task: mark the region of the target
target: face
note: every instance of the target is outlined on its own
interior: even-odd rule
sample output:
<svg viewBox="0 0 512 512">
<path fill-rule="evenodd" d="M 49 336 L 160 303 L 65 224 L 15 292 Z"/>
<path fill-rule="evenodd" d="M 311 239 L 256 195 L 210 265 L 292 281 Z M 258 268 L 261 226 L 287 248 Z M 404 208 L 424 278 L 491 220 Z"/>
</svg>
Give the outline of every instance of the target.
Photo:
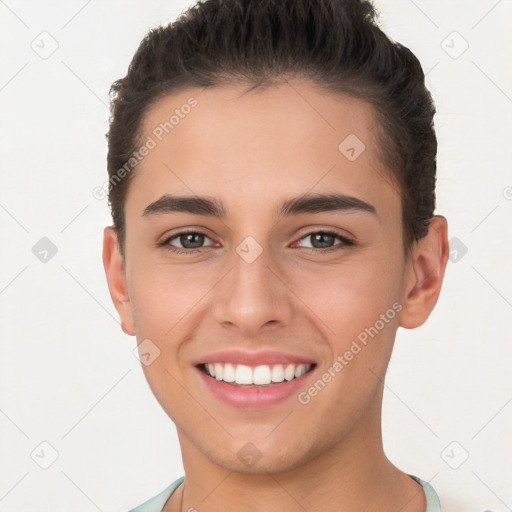
<svg viewBox="0 0 512 512">
<path fill-rule="evenodd" d="M 310 84 L 297 82 L 244 93 L 242 88 L 231 86 L 209 89 L 190 89 L 161 99 L 146 114 L 142 139 L 151 147 L 135 171 L 125 203 L 126 231 L 124 272 L 108 279 L 126 332 L 136 335 L 147 364 L 142 367 L 156 398 L 176 424 L 182 442 L 213 463 L 239 472 L 286 471 L 340 446 L 355 433 L 370 432 L 379 419 L 382 382 L 398 325 L 416 275 L 413 263 L 404 259 L 400 194 L 378 160 L 376 124 L 370 107 L 361 101 L 324 92 Z M 111 243 L 110 260 L 121 261 Z M 162 125 L 174 114 L 172 128 Z"/>
</svg>

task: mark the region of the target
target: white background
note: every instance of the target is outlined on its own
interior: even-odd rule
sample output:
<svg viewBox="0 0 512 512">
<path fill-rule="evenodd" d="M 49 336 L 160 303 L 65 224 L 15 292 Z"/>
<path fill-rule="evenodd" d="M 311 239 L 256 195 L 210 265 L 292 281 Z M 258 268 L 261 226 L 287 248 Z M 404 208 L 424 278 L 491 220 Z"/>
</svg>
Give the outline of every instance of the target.
<svg viewBox="0 0 512 512">
<path fill-rule="evenodd" d="M 147 29 L 172 20 L 190 1 L 90 1 L 47 2 L 6 0 L 0 2 L 0 156 L 0 220 L 1 232 L 0 273 L 0 512 L 49 511 L 124 511 L 154 495 L 183 473 L 175 429 L 151 393 L 133 351 L 137 341 L 123 334 L 109 297 L 101 261 L 102 227 L 111 223 L 106 201 L 93 198 L 92 189 L 105 183 L 108 88 L 114 80 L 122 76 Z M 400 330 L 388 375 L 384 407 L 384 441 L 389 458 L 402 469 L 432 482 L 441 497 L 444 511 L 512 510 L 512 387 L 510 379 L 512 348 L 511 230 L 512 196 L 511 154 L 512 94 L 512 4 L 510 0 L 454 1 L 378 0 L 382 26 L 389 35 L 409 47 L 420 58 L 437 105 L 436 126 L 440 146 L 438 157 L 438 211 L 448 218 L 453 247 L 468 248 L 451 256 L 439 305 L 425 325 L 414 331 Z M 44 264 L 31 251 L 42 237 L 50 238 L 58 252 Z M 59 456 L 47 470 L 37 465 L 51 462 L 52 449 L 40 442 L 48 442 Z M 45 59 L 33 50 L 47 51 L 58 43 L 56 51 Z"/>
</svg>

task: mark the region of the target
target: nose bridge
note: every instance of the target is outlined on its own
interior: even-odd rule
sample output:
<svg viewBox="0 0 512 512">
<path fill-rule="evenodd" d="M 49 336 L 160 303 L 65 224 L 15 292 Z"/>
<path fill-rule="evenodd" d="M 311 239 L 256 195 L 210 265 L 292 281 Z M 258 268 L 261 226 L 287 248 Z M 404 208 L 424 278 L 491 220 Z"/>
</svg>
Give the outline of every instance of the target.
<svg viewBox="0 0 512 512">
<path fill-rule="evenodd" d="M 273 267 L 268 250 L 264 249 L 253 237 L 247 237 L 236 248 L 229 263 L 231 269 L 221 284 L 215 303 L 215 316 L 218 322 L 225 325 L 236 326 L 247 335 L 253 335 L 266 324 L 285 323 L 291 315 L 291 305 L 284 286 Z"/>
</svg>

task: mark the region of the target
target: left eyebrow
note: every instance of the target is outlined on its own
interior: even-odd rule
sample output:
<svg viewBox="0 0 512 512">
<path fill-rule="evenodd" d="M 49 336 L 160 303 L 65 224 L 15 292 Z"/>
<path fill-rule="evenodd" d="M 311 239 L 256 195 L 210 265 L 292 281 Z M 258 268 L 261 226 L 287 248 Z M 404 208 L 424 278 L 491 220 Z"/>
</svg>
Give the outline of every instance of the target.
<svg viewBox="0 0 512 512">
<path fill-rule="evenodd" d="M 303 213 L 320 213 L 330 211 L 360 211 L 377 215 L 376 208 L 372 205 L 358 198 L 341 194 L 306 194 L 302 196 L 290 199 L 285 201 L 277 212 L 279 217 L 302 214 Z"/>
<path fill-rule="evenodd" d="M 278 219 L 287 216 L 309 213 L 319 213 L 331 211 L 358 211 L 378 216 L 374 206 L 356 197 L 332 193 L 334 194 L 307 194 L 286 200 L 274 211 Z M 166 194 L 148 205 L 144 210 L 142 216 L 148 216 L 154 214 L 158 214 L 178 212 L 221 218 L 225 218 L 227 214 L 222 202 L 212 198 L 195 196 L 174 196 Z"/>
</svg>

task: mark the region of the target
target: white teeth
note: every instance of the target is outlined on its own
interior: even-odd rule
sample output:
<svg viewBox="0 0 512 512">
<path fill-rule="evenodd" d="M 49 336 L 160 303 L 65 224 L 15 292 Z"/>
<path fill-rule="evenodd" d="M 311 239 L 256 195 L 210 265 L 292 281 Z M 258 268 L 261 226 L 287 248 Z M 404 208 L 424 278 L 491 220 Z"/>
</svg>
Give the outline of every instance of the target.
<svg viewBox="0 0 512 512">
<path fill-rule="evenodd" d="M 217 380 L 223 380 L 223 365 L 219 363 L 215 363 L 214 367 L 214 371 L 215 377 Z"/>
<path fill-rule="evenodd" d="M 265 365 L 261 365 L 254 369 L 253 378 L 253 383 L 257 385 L 265 385 L 271 383 L 271 370 L 269 366 Z"/>
<path fill-rule="evenodd" d="M 279 364 L 272 366 L 271 378 L 272 382 L 278 383 L 284 381 L 284 370 L 283 365 Z"/>
<path fill-rule="evenodd" d="M 233 365 L 229 363 L 224 364 L 223 376 L 223 380 L 228 383 L 235 382 L 235 369 Z"/>
<path fill-rule="evenodd" d="M 293 379 L 295 375 L 295 365 L 291 364 L 287 365 L 284 371 L 284 376 L 287 381 L 289 381 Z"/>
<path fill-rule="evenodd" d="M 253 373 L 251 367 L 244 365 L 237 365 L 235 373 L 235 382 L 238 384 L 253 384 Z"/>
<path fill-rule="evenodd" d="M 229 383 L 235 383 L 241 385 L 268 385 L 272 383 L 279 383 L 285 380 L 290 381 L 303 375 L 310 370 L 312 364 L 290 364 L 260 365 L 255 367 L 251 367 L 246 365 L 234 365 L 230 363 L 209 363 L 204 365 L 205 370 L 209 375 L 217 380 L 222 380 Z"/>
<path fill-rule="evenodd" d="M 306 365 L 300 365 L 295 368 L 295 377 L 297 378 L 306 373 L 307 369 L 306 370 Z"/>
</svg>

